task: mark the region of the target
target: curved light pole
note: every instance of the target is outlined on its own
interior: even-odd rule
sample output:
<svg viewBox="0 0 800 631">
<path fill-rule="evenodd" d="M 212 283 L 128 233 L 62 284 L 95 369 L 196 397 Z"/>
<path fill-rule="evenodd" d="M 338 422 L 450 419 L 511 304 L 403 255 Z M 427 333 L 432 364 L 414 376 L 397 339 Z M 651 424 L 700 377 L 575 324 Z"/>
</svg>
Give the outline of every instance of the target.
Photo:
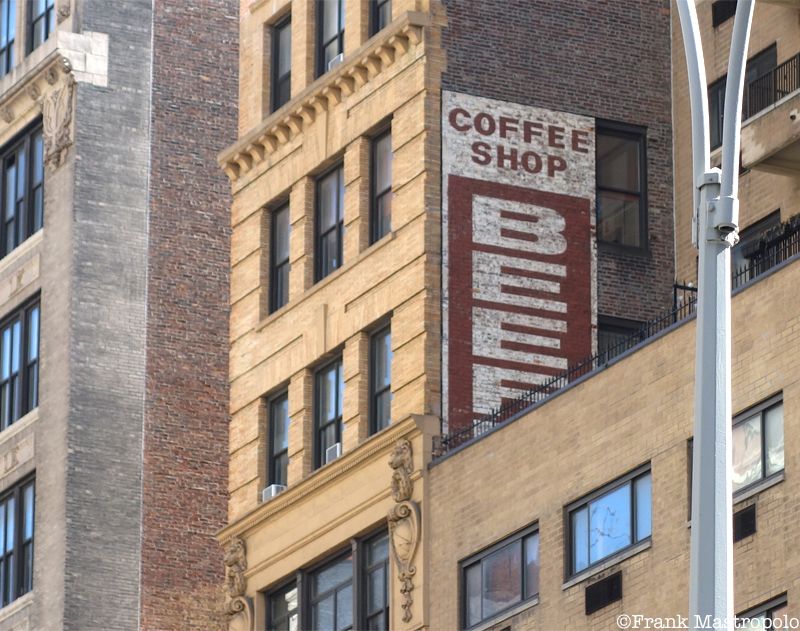
<svg viewBox="0 0 800 631">
<path fill-rule="evenodd" d="M 741 109 L 748 41 L 755 0 L 739 0 L 734 21 L 725 97 L 722 170 L 710 169 L 707 91 L 703 55 L 694 0 L 677 0 L 688 69 L 692 127 L 694 202 L 692 237 L 699 254 L 692 500 L 689 624 L 690 629 L 712 628 L 724 621 L 729 629 L 733 628 L 732 488 L 731 467 L 731 284 L 730 249 L 738 240 L 738 185 Z"/>
</svg>

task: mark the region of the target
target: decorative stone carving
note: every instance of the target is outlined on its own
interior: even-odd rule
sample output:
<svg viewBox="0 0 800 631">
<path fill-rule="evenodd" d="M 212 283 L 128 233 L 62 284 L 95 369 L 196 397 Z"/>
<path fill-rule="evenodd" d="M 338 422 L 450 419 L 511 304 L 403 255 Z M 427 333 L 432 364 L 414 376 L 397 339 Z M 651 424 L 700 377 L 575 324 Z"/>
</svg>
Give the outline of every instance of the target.
<svg viewBox="0 0 800 631">
<path fill-rule="evenodd" d="M 12 109 L 9 107 L 3 107 L 0 111 L 0 115 L 5 122 L 9 124 L 13 121 L 14 117 Z"/>
<path fill-rule="evenodd" d="M 45 74 L 45 80 L 49 85 L 53 85 L 57 82 L 58 78 L 58 69 L 54 66 L 50 66 L 47 70 Z"/>
<path fill-rule="evenodd" d="M 45 164 L 52 169 L 58 168 L 64 162 L 68 150 L 72 143 L 71 127 L 73 102 L 74 78 L 69 75 L 65 84 L 51 92 L 44 100 L 42 105 L 43 117 L 43 132 L 45 147 Z"/>
<path fill-rule="evenodd" d="M 420 512 L 418 504 L 412 500 L 413 484 L 411 477 L 413 462 L 411 443 L 406 439 L 399 439 L 390 457 L 389 464 L 393 470 L 391 486 L 393 497 L 396 503 L 390 510 L 387 516 L 392 550 L 398 573 L 398 579 L 401 584 L 403 622 L 410 622 L 412 618 L 411 608 L 413 603 L 413 578 L 416 573 L 414 559 L 420 538 Z"/>
<path fill-rule="evenodd" d="M 41 95 L 41 91 L 39 87 L 36 83 L 31 83 L 27 88 L 27 94 L 33 101 L 37 101 Z"/>
<path fill-rule="evenodd" d="M 58 13 L 57 22 L 60 24 L 70 16 L 71 12 L 70 2 L 71 1 L 67 0 L 60 3 L 58 9 Z"/>
<path fill-rule="evenodd" d="M 226 613 L 231 617 L 243 615 L 246 629 L 251 629 L 253 620 L 252 601 L 245 596 L 246 580 L 244 573 L 247 568 L 245 542 L 240 537 L 233 537 L 224 550 L 224 562 L 226 569 L 226 588 L 228 601 L 226 607 Z"/>
</svg>

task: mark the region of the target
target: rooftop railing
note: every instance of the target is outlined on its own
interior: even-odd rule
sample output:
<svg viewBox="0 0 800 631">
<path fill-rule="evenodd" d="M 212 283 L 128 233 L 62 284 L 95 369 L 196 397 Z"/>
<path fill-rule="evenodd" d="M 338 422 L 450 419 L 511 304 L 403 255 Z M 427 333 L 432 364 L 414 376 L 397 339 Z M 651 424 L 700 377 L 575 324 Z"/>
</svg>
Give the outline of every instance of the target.
<svg viewBox="0 0 800 631">
<path fill-rule="evenodd" d="M 743 106 L 743 120 L 751 117 L 792 93 L 800 89 L 800 53 L 787 60 L 787 61 L 750 82 L 745 87 Z"/>
<path fill-rule="evenodd" d="M 553 396 L 581 377 L 605 369 L 612 359 L 623 353 L 638 348 L 659 333 L 676 324 L 687 320 L 694 314 L 697 302 L 696 288 L 686 285 L 675 285 L 672 309 L 646 323 L 635 333 L 616 344 L 571 366 L 565 371 L 494 410 L 485 416 L 474 421 L 467 427 L 436 438 L 434 446 L 434 457 L 441 457 L 451 450 L 476 439 L 490 430 Z M 800 254 L 800 214 L 764 234 L 748 248 L 747 263 L 732 272 L 732 288 L 737 289 L 753 281 L 778 265 Z"/>
</svg>

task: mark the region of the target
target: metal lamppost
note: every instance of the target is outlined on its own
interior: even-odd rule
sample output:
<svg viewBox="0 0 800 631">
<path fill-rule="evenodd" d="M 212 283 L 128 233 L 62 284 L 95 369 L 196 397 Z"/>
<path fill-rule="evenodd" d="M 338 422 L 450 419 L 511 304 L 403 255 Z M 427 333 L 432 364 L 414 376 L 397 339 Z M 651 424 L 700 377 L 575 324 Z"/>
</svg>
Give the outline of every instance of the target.
<svg viewBox="0 0 800 631">
<path fill-rule="evenodd" d="M 723 123 L 722 170 L 710 168 L 707 90 L 702 49 L 694 0 L 677 0 L 687 63 L 691 106 L 694 186 L 693 243 L 699 250 L 699 260 L 692 498 L 689 629 L 710 628 L 723 621 L 732 630 L 733 611 L 732 497 L 731 458 L 732 409 L 731 398 L 731 276 L 730 249 L 738 240 L 738 183 L 741 113 L 747 50 L 755 0 L 738 0 L 729 59 Z"/>
</svg>

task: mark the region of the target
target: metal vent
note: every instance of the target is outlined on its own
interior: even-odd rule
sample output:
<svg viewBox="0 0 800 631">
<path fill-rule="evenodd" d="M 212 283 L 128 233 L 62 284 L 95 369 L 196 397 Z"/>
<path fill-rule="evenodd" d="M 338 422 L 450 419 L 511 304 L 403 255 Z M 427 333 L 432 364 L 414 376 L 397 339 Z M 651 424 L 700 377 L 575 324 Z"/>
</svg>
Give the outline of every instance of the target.
<svg viewBox="0 0 800 631">
<path fill-rule="evenodd" d="M 603 608 L 612 603 L 622 599 L 622 572 L 619 571 L 611 575 L 586 587 L 585 592 L 585 614 L 589 615 Z"/>
<path fill-rule="evenodd" d="M 756 505 L 753 504 L 735 513 L 733 517 L 733 537 L 734 543 L 756 533 Z"/>
</svg>

